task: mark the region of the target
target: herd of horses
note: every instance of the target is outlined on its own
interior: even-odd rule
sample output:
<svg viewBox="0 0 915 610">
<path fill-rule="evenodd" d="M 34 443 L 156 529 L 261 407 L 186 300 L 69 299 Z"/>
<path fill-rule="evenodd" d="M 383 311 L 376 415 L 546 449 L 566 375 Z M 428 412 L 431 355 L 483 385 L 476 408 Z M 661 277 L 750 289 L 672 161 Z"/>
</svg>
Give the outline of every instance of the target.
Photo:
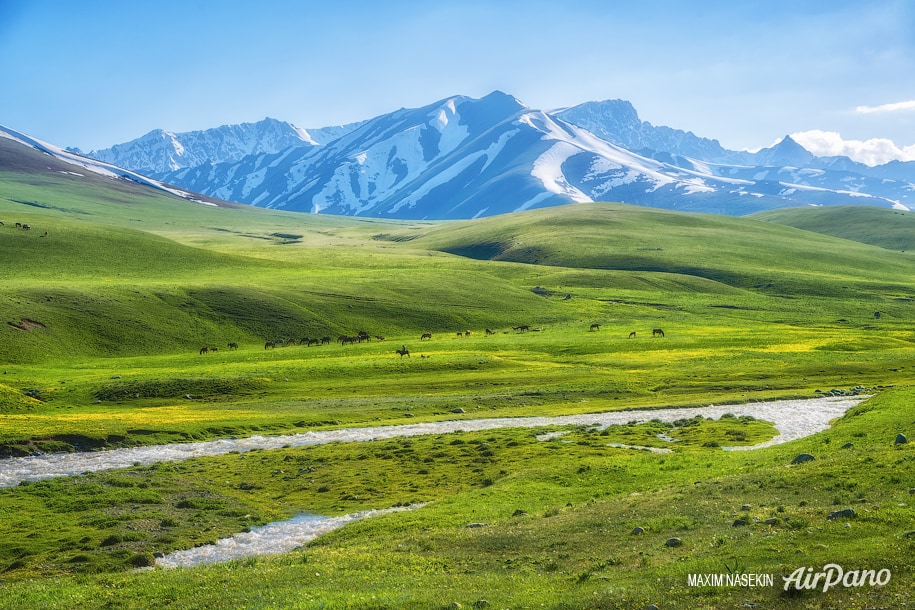
<svg viewBox="0 0 915 610">
<path fill-rule="evenodd" d="M 14 227 L 27 231 L 32 229 L 31 225 L 26 223 L 16 222 Z M 50 237 L 49 231 L 45 231 L 40 237 Z M 0 226 L 5 226 L 5 223 L 2 221 L 0 221 Z"/>
<path fill-rule="evenodd" d="M 331 337 L 325 336 L 320 338 L 307 337 L 297 340 L 293 338 L 284 338 L 265 342 L 264 349 L 274 349 L 279 345 L 304 345 L 308 347 L 315 345 L 320 346 L 331 344 Z M 360 331 L 353 335 L 340 335 L 336 340 L 342 345 L 349 345 L 371 341 L 371 335 L 365 331 Z M 528 325 L 520 325 L 511 327 L 517 333 L 523 333 L 527 331 L 540 329 L 533 329 Z M 219 351 L 217 347 L 205 346 L 198 351 L 201 355 Z M 394 351 L 401 357 L 410 355 L 409 349 L 404 344 L 400 349 Z M 665 332 L 660 328 L 653 328 L 652 337 L 665 337 Z M 420 341 L 433 340 L 432 332 L 423 332 L 420 337 Z M 468 337 L 472 336 L 472 331 L 466 330 L 456 332 L 458 337 Z M 599 331 L 602 326 L 598 323 L 592 323 L 589 328 L 589 332 Z M 227 346 L 229 350 L 237 350 L 239 346 L 237 342 L 230 342 Z M 497 334 L 491 329 L 486 327 L 485 331 L 486 337 Z M 628 334 L 629 340 L 638 337 L 635 330 Z M 376 341 L 385 341 L 385 337 L 375 334 Z"/>
</svg>

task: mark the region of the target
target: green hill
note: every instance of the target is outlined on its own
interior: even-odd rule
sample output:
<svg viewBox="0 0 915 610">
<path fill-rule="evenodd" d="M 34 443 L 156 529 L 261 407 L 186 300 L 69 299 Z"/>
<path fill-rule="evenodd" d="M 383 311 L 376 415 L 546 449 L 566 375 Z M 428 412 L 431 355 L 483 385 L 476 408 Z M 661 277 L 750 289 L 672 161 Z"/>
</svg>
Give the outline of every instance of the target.
<svg viewBox="0 0 915 610">
<path fill-rule="evenodd" d="M 755 220 L 722 216 L 676 212 L 615 204 L 580 204 L 557 209 L 547 209 L 439 226 L 423 232 L 414 244 L 478 259 L 518 262 L 572 268 L 663 272 L 708 279 L 735 287 L 761 290 L 765 293 L 834 297 L 854 289 L 867 294 L 875 290 L 908 293 L 907 280 L 912 271 L 912 259 L 865 246 Z"/>
<path fill-rule="evenodd" d="M 911 252 L 915 251 L 915 213 L 899 210 L 892 210 L 870 206 L 825 206 L 821 207 L 789 208 L 758 213 L 750 216 L 752 218 L 881 247 L 889 250 Z"/>
</svg>

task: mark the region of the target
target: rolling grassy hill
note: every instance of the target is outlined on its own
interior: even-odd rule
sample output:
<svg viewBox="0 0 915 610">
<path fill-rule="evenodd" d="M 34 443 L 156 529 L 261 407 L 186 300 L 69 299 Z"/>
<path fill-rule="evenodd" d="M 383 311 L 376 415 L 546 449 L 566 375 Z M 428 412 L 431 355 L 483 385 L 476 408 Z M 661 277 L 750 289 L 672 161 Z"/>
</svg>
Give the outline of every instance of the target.
<svg viewBox="0 0 915 610">
<path fill-rule="evenodd" d="M 749 216 L 752 218 L 881 247 L 890 250 L 908 252 L 915 250 L 915 213 L 898 210 L 879 209 L 868 206 L 837 206 L 833 207 L 817 207 L 789 208 L 759 213 Z"/>
<path fill-rule="evenodd" d="M 567 429 L 568 437 L 544 444 L 532 432 L 467 433 L 206 458 L 168 467 L 134 468 L 0 490 L 0 607 L 732 607 L 743 603 L 804 608 L 911 603 L 911 445 L 892 446 L 895 433 L 913 434 L 915 263 L 911 254 L 760 220 L 679 213 L 602 203 L 540 210 L 464 222 L 388 222 L 199 204 L 117 180 L 75 175 L 39 156 L 0 163 L 0 451 L 6 456 L 416 421 L 586 412 L 816 396 L 832 388 L 880 393 L 829 431 L 782 447 L 738 453 L 716 450 L 739 433 L 729 421 L 685 423 L 675 432 L 656 423 L 610 430 L 611 439 L 658 443 L 657 433 L 679 433 L 695 425 L 703 442 L 678 444 L 670 456 L 610 448 L 598 431 Z M 434 500 L 429 509 L 367 521 L 275 560 L 242 560 L 224 566 L 137 574 L 156 553 L 188 548 L 249 527 L 314 509 L 331 515 L 416 501 Z M 686 588 L 687 572 L 744 571 L 785 573 L 798 566 L 832 562 L 893 569 L 893 585 L 826 595 Z M 264 348 L 265 340 L 369 333 L 369 343 Z M 861 517 L 845 528 L 824 515 L 853 504 Z M 788 464 L 802 449 L 818 455 L 803 471 Z M 669 550 L 663 540 L 677 534 L 683 549 Z"/>
</svg>

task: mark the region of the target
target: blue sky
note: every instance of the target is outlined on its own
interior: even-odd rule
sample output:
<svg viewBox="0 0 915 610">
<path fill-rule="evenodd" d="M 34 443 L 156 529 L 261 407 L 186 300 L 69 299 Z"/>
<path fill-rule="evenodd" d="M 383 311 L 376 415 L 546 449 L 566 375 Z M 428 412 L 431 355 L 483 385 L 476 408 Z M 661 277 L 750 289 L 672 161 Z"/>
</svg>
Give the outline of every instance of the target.
<svg viewBox="0 0 915 610">
<path fill-rule="evenodd" d="M 0 123 L 55 144 L 91 150 L 130 140 L 157 128 L 182 132 L 274 117 L 307 129 L 353 122 L 405 107 L 419 107 L 455 94 L 479 97 L 499 88 L 534 108 L 547 109 L 618 97 L 632 102 L 642 119 L 718 139 L 733 149 L 766 147 L 786 134 L 799 134 L 808 147 L 845 147 L 856 154 L 915 154 L 915 3 L 907 0 L 722 2 L 567 0 L 563 2 L 532 0 L 440 2 L 413 0 L 319 2 L 299 1 L 165 0 L 143 1 L 0 0 Z"/>
</svg>

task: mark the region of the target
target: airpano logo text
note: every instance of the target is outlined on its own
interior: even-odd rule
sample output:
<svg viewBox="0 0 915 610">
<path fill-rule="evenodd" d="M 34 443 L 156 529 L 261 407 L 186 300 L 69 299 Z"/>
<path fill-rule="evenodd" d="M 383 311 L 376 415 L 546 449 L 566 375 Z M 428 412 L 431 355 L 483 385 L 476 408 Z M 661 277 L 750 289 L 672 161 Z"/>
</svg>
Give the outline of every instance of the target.
<svg viewBox="0 0 915 610">
<path fill-rule="evenodd" d="M 816 573 L 812 567 L 802 567 L 798 568 L 788 576 L 784 578 L 784 590 L 812 590 L 821 589 L 824 593 L 833 588 L 839 586 L 847 588 L 869 586 L 882 586 L 888 584 L 892 577 L 891 571 L 885 568 L 880 570 L 854 570 L 846 571 L 838 564 L 831 563 L 823 566 L 822 570 Z"/>
</svg>

